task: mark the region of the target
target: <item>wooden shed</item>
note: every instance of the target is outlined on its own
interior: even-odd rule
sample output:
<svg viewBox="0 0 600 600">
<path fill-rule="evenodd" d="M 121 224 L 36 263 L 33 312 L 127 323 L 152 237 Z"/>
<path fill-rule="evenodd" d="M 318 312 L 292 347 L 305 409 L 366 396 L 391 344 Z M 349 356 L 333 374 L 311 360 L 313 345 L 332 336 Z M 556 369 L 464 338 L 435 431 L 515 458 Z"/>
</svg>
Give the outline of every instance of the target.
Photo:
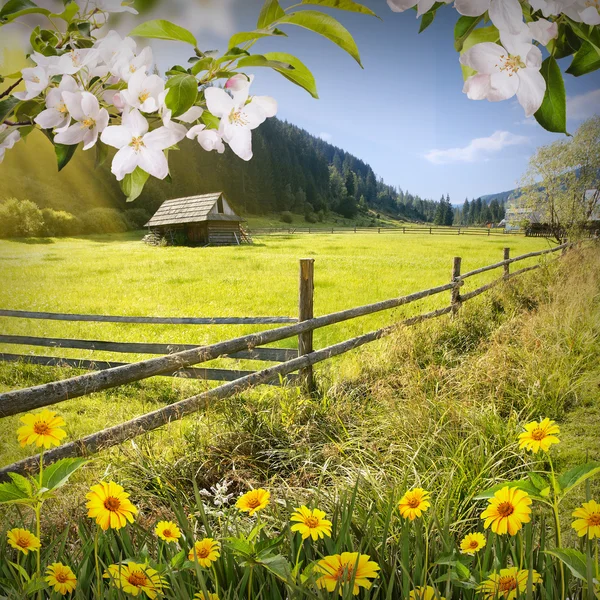
<svg viewBox="0 0 600 600">
<path fill-rule="evenodd" d="M 238 245 L 252 242 L 242 226 L 243 219 L 235 213 L 222 192 L 168 200 L 164 202 L 146 225 L 150 232 L 144 239 L 145 243 L 155 244 L 166 243 L 170 245 L 177 244 L 199 246 L 213 246 Z"/>
</svg>

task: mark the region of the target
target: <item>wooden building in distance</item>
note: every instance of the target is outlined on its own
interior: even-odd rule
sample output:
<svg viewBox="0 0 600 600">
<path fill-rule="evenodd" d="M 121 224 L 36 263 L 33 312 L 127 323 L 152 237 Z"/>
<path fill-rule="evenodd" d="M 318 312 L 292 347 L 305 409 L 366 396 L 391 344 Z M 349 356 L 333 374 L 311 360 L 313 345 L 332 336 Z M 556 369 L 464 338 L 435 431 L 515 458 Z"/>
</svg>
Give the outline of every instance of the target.
<svg viewBox="0 0 600 600">
<path fill-rule="evenodd" d="M 143 239 L 146 243 L 157 245 L 164 243 L 169 245 L 212 246 L 239 245 L 252 242 L 242 226 L 243 219 L 235 213 L 222 193 L 218 192 L 204 195 L 175 199 L 166 200 L 146 225 L 150 233 Z"/>
</svg>

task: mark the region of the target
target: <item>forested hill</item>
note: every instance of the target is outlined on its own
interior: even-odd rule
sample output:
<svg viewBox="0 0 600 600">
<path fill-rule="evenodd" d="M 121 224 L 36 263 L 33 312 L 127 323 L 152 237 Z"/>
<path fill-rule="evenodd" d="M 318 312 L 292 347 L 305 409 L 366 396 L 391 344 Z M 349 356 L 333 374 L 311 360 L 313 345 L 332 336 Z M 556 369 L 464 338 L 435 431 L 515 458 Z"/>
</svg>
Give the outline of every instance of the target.
<svg viewBox="0 0 600 600">
<path fill-rule="evenodd" d="M 154 211 L 164 199 L 222 190 L 241 214 L 262 214 L 289 211 L 314 219 L 329 211 L 352 217 L 368 208 L 411 220 L 433 221 L 439 204 L 396 189 L 378 179 L 370 166 L 363 161 L 291 124 L 271 118 L 253 133 L 254 159 L 246 163 L 228 151 L 223 155 L 205 152 L 194 142 L 185 139 L 180 150 L 170 152 L 172 183 L 151 180 L 134 206 Z M 126 204 L 117 184 L 110 174 L 110 157 L 102 166 L 96 166 L 94 151 L 79 152 L 62 173 L 57 174 L 52 148 L 41 135 L 35 133 L 23 144 L 19 144 L 9 152 L 0 168 L 2 183 L 0 201 L 10 197 L 33 200 L 38 206 L 64 210 L 78 215 L 97 207 L 126 208 Z"/>
</svg>

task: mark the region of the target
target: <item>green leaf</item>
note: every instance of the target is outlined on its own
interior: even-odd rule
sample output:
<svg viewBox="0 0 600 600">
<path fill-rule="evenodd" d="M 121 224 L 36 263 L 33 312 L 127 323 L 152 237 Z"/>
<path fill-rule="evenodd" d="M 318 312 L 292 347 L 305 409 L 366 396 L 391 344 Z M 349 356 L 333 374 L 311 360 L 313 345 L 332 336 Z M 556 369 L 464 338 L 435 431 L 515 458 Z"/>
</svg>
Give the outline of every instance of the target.
<svg viewBox="0 0 600 600">
<path fill-rule="evenodd" d="M 133 29 L 128 35 L 157 39 L 176 41 L 181 41 L 190 44 L 195 47 L 197 46 L 197 41 L 191 32 L 186 29 L 179 26 L 168 21 L 158 19 L 141 24 Z"/>
<path fill-rule="evenodd" d="M 193 75 L 197 75 L 199 73 L 203 71 L 208 71 L 213 65 L 215 61 L 212 57 L 206 57 L 201 59 L 194 63 L 190 70 Z"/>
<path fill-rule="evenodd" d="M 579 579 L 583 580 L 587 580 L 586 571 L 586 558 L 584 554 L 574 549 L 556 549 L 543 551 L 547 554 L 549 554 L 557 558 L 566 565 L 574 576 Z"/>
<path fill-rule="evenodd" d="M 79 6 L 74 2 L 70 2 L 62 13 L 54 13 L 49 16 L 60 18 L 68 23 L 70 23 L 79 11 Z"/>
<path fill-rule="evenodd" d="M 434 21 L 436 14 L 436 13 L 431 11 L 426 13 L 422 16 L 420 23 L 419 32 L 420 33 L 421 33 L 427 29 Z"/>
<path fill-rule="evenodd" d="M 168 80 L 165 87 L 169 90 L 165 100 L 165 104 L 172 112 L 174 118 L 184 113 L 192 107 L 196 101 L 198 93 L 198 82 L 194 76 L 187 74 L 178 74 Z"/>
<path fill-rule="evenodd" d="M 13 110 L 20 102 L 20 100 L 12 96 L 10 96 L 5 99 L 0 101 L 0 122 L 2 122 L 10 115 Z"/>
<path fill-rule="evenodd" d="M 528 478 L 523 480 L 506 482 L 498 484 L 480 493 L 474 497 L 475 500 L 488 499 L 492 498 L 496 492 L 506 487 L 520 489 L 528 493 L 533 498 L 544 503 L 548 503 L 547 499 L 542 497 L 539 490 L 535 486 Z"/>
<path fill-rule="evenodd" d="M 17 121 L 23 121 L 27 120 L 32 121 L 45 107 L 36 100 L 22 101 L 15 109 L 14 113 Z"/>
<path fill-rule="evenodd" d="M 535 114 L 535 118 L 540 125 L 548 131 L 560 133 L 567 133 L 566 126 L 566 95 L 562 72 L 556 60 L 551 55 L 542 62 L 541 73 L 545 80 L 547 87 L 542 105 Z"/>
<path fill-rule="evenodd" d="M 30 501 L 30 497 L 13 482 L 0 484 L 0 504 L 9 503 L 26 503 Z"/>
<path fill-rule="evenodd" d="M 201 119 L 208 129 L 218 129 L 220 124 L 220 120 L 207 110 L 206 110 L 201 114 Z"/>
<path fill-rule="evenodd" d="M 0 11 L 0 21 L 10 22 L 22 16 L 29 14 L 42 14 L 49 17 L 52 14 L 50 10 L 38 7 L 32 2 L 28 0 L 9 0 Z"/>
<path fill-rule="evenodd" d="M 46 582 L 43 577 L 34 576 L 27 584 L 25 587 L 25 595 L 31 595 L 38 591 L 43 590 L 48 588 L 48 584 Z"/>
<path fill-rule="evenodd" d="M 298 26 L 312 31 L 325 37 L 337 45 L 349 54 L 362 66 L 358 48 L 352 36 L 347 29 L 342 26 L 337 20 L 330 16 L 316 11 L 308 11 L 296 12 L 282 17 L 278 20 L 278 24 L 289 24 Z"/>
<path fill-rule="evenodd" d="M 456 23 L 454 32 L 455 44 L 455 48 L 458 53 L 462 51 L 464 42 L 482 19 L 482 17 L 477 17 L 461 16 Z"/>
<path fill-rule="evenodd" d="M 279 36 L 286 36 L 285 33 L 277 29 L 272 30 L 266 29 L 257 30 L 248 32 L 242 32 L 234 34 L 229 41 L 228 49 L 235 47 L 247 42 L 252 41 L 266 37 Z"/>
<path fill-rule="evenodd" d="M 285 13 L 277 0 L 266 0 L 260 12 L 257 24 L 257 29 L 262 29 L 267 27 L 285 15 Z"/>
<path fill-rule="evenodd" d="M 96 149 L 95 166 L 96 169 L 102 166 L 106 160 L 108 156 L 108 146 L 100 141 L 98 141 L 96 145 Z"/>
<path fill-rule="evenodd" d="M 72 145 L 54 144 L 55 152 L 57 158 L 58 172 L 62 171 L 68 164 L 73 157 L 77 149 L 78 145 Z"/>
<path fill-rule="evenodd" d="M 263 560 L 257 561 L 270 572 L 280 579 L 285 582 L 289 582 L 291 578 L 291 569 L 289 564 L 285 558 L 281 555 L 277 555 L 272 557 L 261 559 Z"/>
<path fill-rule="evenodd" d="M 29 498 L 32 498 L 33 494 L 33 488 L 31 482 L 26 478 L 20 474 L 11 472 L 8 475 L 12 481 L 15 486 L 24 494 Z"/>
<path fill-rule="evenodd" d="M 593 27 L 589 28 L 584 26 L 569 19 L 569 24 L 571 28 L 577 35 L 581 39 L 591 44 L 600 56 L 600 29 L 597 27 Z"/>
<path fill-rule="evenodd" d="M 372 10 L 367 7 L 352 0 L 302 0 L 301 4 L 306 5 L 316 5 L 364 14 L 380 18 Z"/>
<path fill-rule="evenodd" d="M 276 61 L 286 63 L 292 66 L 293 70 L 275 68 L 276 71 L 295 84 L 303 88 L 315 98 L 318 98 L 317 88 L 315 79 L 312 73 L 299 59 L 292 55 L 286 53 L 274 52 L 269 53 L 265 53 L 264 57 L 270 61 Z"/>
<path fill-rule="evenodd" d="M 126 175 L 120 184 L 123 192 L 127 197 L 127 202 L 131 202 L 135 200 L 140 196 L 149 177 L 148 173 L 137 167 L 135 171 L 131 174 Z"/>
<path fill-rule="evenodd" d="M 498 29 L 494 26 L 487 27 L 479 28 L 473 30 L 464 41 L 460 53 L 461 55 L 475 45 L 480 43 L 487 42 L 497 43 L 500 39 L 500 35 Z M 464 65 L 461 65 L 464 80 L 467 80 L 471 76 L 476 74 L 476 71 Z"/>
<path fill-rule="evenodd" d="M 227 544 L 236 554 L 248 557 L 252 555 L 254 550 L 252 545 L 248 542 L 238 538 L 230 537 L 225 539 Z"/>
<path fill-rule="evenodd" d="M 560 490 L 563 495 L 582 483 L 600 472 L 600 463 L 596 462 L 592 462 L 576 466 L 558 477 L 557 481 Z"/>
<path fill-rule="evenodd" d="M 42 487 L 52 490 L 57 489 L 65 485 L 70 477 L 74 473 L 88 462 L 86 459 L 80 458 L 65 458 L 50 465 L 44 469 L 42 477 Z"/>
<path fill-rule="evenodd" d="M 600 53 L 596 51 L 593 45 L 586 41 L 584 41 L 580 48 L 574 56 L 571 64 L 566 71 L 569 74 L 578 77 L 600 69 Z"/>
<path fill-rule="evenodd" d="M 241 58 L 237 65 L 237 69 L 243 69 L 247 67 L 268 67 L 279 70 L 289 70 L 293 68 L 291 64 L 280 61 L 272 60 L 267 59 L 264 55 L 253 55 Z"/>
</svg>

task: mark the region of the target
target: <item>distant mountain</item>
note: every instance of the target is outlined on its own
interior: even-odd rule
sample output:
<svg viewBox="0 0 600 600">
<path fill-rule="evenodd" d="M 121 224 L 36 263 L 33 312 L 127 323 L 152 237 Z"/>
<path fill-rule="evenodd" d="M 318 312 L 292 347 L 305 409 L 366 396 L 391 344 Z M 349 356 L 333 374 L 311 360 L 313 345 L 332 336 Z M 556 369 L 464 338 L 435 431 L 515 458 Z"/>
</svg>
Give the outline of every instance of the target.
<svg viewBox="0 0 600 600">
<path fill-rule="evenodd" d="M 518 198 L 521 194 L 520 189 L 518 188 L 509 191 L 481 196 L 482 201 L 483 201 L 489 205 L 493 200 L 497 200 L 498 202 L 506 204 L 510 200 Z"/>
</svg>

